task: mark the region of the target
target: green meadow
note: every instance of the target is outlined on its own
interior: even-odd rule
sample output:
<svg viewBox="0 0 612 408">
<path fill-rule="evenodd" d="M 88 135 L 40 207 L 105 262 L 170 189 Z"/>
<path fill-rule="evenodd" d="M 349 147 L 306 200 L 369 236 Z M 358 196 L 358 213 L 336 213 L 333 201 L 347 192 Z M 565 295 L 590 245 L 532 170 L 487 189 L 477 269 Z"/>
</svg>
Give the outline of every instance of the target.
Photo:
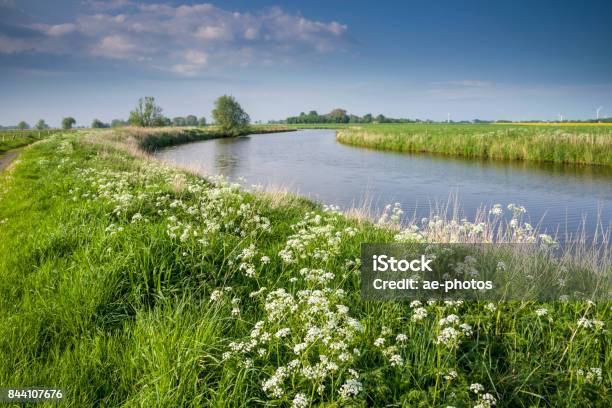
<svg viewBox="0 0 612 408">
<path fill-rule="evenodd" d="M 526 160 L 530 161 L 612 166 L 612 126 L 605 124 L 480 124 L 473 125 L 455 124 L 368 124 L 366 125 L 352 125 L 338 131 L 337 140 L 345 144 L 376 149 L 412 153 L 426 153 L 496 160 Z"/>
<path fill-rule="evenodd" d="M 51 135 L 60 132 L 59 130 L 16 130 L 12 131 L 0 131 L 0 154 L 1 154 L 9 150 L 21 147 L 50 136 Z"/>
<path fill-rule="evenodd" d="M 584 243 L 550 252 L 557 243 L 524 223 L 522 207 L 498 208 L 482 220 L 456 220 L 437 216 L 400 227 L 397 209 L 390 207 L 380 221 L 355 217 L 285 192 L 247 191 L 220 178 L 207 179 L 157 162 L 146 152 L 168 145 L 223 136 L 212 130 L 131 129 L 60 131 L 24 149 L 18 160 L 0 174 L 0 382 L 5 387 L 29 385 L 64 389 L 66 406 L 188 406 L 369 407 L 373 406 L 454 407 L 607 407 L 612 389 L 611 306 L 609 301 L 495 302 L 428 301 L 400 302 L 363 302 L 360 297 L 359 250 L 361 242 L 520 242 L 529 245 L 529 252 L 510 257 L 502 269 L 520 269 L 536 276 L 545 269 L 565 271 L 556 284 L 560 286 L 583 275 L 610 277 L 609 243 L 594 248 Z M 489 126 L 374 125 L 345 128 L 337 135 L 340 142 L 403 151 L 422 151 L 478 157 L 558 161 L 610 165 L 610 134 L 603 127 L 586 129 Z M 507 225 L 500 214 L 510 212 L 512 221 Z M 546 146 L 554 135 L 560 142 Z"/>
</svg>

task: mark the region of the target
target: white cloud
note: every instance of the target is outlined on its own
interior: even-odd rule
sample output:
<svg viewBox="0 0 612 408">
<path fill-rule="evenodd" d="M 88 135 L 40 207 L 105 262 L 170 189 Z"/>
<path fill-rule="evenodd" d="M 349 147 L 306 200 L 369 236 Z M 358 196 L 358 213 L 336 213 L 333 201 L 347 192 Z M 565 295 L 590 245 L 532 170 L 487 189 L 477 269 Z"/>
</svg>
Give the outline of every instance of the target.
<svg viewBox="0 0 612 408">
<path fill-rule="evenodd" d="M 61 36 L 72 32 L 76 29 L 76 25 L 71 23 L 66 23 L 64 24 L 54 25 L 50 26 L 46 29 L 46 33 L 51 36 Z"/>
<path fill-rule="evenodd" d="M 126 0 L 116 0 L 109 2 L 91 1 L 92 13 L 80 15 L 75 20 L 55 25 L 37 24 L 29 26 L 41 34 L 40 38 L 13 38 L 8 36 L 0 37 L 0 53 L 15 53 L 30 50 L 48 53 L 103 57 L 138 62 L 151 61 L 150 67 L 171 71 L 181 75 L 195 75 L 205 69 L 248 66 L 262 61 L 292 61 L 308 58 L 313 54 L 342 50 L 348 43 L 346 39 L 347 26 L 334 21 L 326 22 L 311 20 L 299 15 L 288 13 L 277 7 L 254 13 L 233 12 L 207 3 L 189 5 L 141 4 Z"/>
<path fill-rule="evenodd" d="M 126 38 L 117 34 L 103 37 L 98 44 L 92 49 L 92 54 L 94 55 L 112 58 L 118 58 L 120 59 L 132 56 L 136 48 L 136 45 L 132 43 Z"/>
<path fill-rule="evenodd" d="M 207 62 L 208 57 L 206 53 L 200 51 L 194 50 L 189 50 L 186 52 L 185 59 L 186 61 L 192 64 L 199 65 L 205 65 Z"/>
<path fill-rule="evenodd" d="M 169 69 L 173 72 L 180 75 L 185 76 L 193 76 L 198 74 L 199 72 L 200 67 L 198 65 L 188 64 L 175 64 Z"/>
<path fill-rule="evenodd" d="M 257 28 L 253 27 L 250 27 L 246 29 L 244 33 L 244 38 L 248 40 L 254 40 L 258 38 L 259 36 L 259 31 Z"/>
<path fill-rule="evenodd" d="M 226 27 L 220 26 L 200 26 L 195 33 L 195 37 L 205 40 L 227 40 L 231 39 L 232 35 L 230 31 Z"/>
</svg>

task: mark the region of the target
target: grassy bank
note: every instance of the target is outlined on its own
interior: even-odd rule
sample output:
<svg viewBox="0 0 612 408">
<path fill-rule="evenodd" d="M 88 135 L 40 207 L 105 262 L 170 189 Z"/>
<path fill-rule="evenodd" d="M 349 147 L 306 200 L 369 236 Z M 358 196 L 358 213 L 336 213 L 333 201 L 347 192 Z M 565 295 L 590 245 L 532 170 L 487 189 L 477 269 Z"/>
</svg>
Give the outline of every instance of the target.
<svg viewBox="0 0 612 408">
<path fill-rule="evenodd" d="M 376 124 L 349 127 L 338 132 L 337 140 L 346 144 L 390 151 L 431 153 L 476 158 L 511 160 L 528 160 L 532 161 L 612 166 L 612 126 L 603 126 L 497 125 L 458 125 L 404 124 L 392 125 Z"/>
<path fill-rule="evenodd" d="M 115 129 L 111 131 L 107 130 L 90 131 L 90 137 L 101 136 L 97 141 L 104 144 L 110 144 L 119 148 L 128 146 L 133 153 L 142 152 L 149 153 L 159 149 L 175 145 L 227 137 L 220 129 L 214 126 L 209 126 L 205 127 L 166 127 L 150 128 L 126 127 Z M 285 132 L 296 130 L 294 128 L 278 125 L 253 125 L 244 130 L 243 135 Z"/>
<path fill-rule="evenodd" d="M 279 194 L 248 193 L 222 180 L 207 180 L 163 166 L 139 152 L 141 137 L 109 131 L 55 135 L 26 149 L 10 171 L 0 174 L 0 355 L 0 386 L 40 386 L 64 388 L 67 406 L 327 406 L 472 406 L 496 402 L 498 407 L 537 406 L 604 406 L 611 389 L 610 302 L 514 302 L 495 304 L 479 302 L 370 303 L 359 300 L 359 246 L 361 242 L 467 241 L 484 242 L 493 240 L 499 209 L 477 222 L 432 218 L 401 229 L 394 223 L 400 210 L 391 208 L 378 224 L 354 219 L 296 196 Z M 561 259 L 569 274 L 586 267 L 599 274 L 608 272 L 605 255 L 566 254 Z M 515 225 L 505 233 L 505 240 L 535 243 L 545 240 L 521 220 L 522 208 L 513 206 Z M 176 135 L 173 144 L 185 136 Z"/>
</svg>

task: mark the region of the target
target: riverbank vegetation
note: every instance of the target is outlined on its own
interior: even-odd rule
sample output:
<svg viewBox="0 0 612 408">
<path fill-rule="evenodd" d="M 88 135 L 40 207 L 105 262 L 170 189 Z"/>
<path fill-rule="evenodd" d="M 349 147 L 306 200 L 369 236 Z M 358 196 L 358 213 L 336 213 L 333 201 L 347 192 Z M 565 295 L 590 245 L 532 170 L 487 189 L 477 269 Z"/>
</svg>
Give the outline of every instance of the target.
<svg viewBox="0 0 612 408">
<path fill-rule="evenodd" d="M 459 125 L 403 124 L 401 125 L 373 125 L 351 126 L 339 131 L 336 138 L 339 142 L 351 145 L 383 150 L 414 153 L 429 153 L 476 158 L 511 160 L 528 160 L 533 161 L 612 166 L 612 126 L 553 126 L 497 124 L 491 125 Z"/>
<path fill-rule="evenodd" d="M 396 224 L 402 212 L 399 206 L 389 207 L 377 222 L 348 218 L 333 207 L 326 207 L 289 194 L 250 193 L 221 179 L 202 179 L 190 173 L 167 167 L 149 158 L 141 148 L 183 141 L 183 133 L 148 135 L 149 129 L 134 129 L 125 134 L 111 129 L 57 134 L 26 149 L 10 171 L 0 174 L 0 358 L 0 383 L 7 387 L 43 385 L 64 389 L 66 406 L 257 406 L 387 406 L 606 406 L 611 389 L 610 302 L 506 302 L 362 302 L 359 295 L 359 247 L 362 242 L 489 242 L 497 238 L 502 212 L 513 213 L 502 239 L 554 247 L 554 239 L 540 235 L 521 219 L 526 209 L 516 205 L 494 207 L 479 220 L 448 219 L 437 215 L 401 227 Z M 560 255 L 560 266 L 575 271 L 573 264 L 599 274 L 610 273 L 606 242 L 602 252 L 567 251 Z"/>
<path fill-rule="evenodd" d="M 131 152 L 136 154 L 140 151 L 149 153 L 162 148 L 187 143 L 229 137 L 244 136 L 252 134 L 262 134 L 294 131 L 295 129 L 290 127 L 275 125 L 251 125 L 241 128 L 238 132 L 229 134 L 225 130 L 216 125 L 203 128 L 175 127 L 156 127 L 152 128 L 134 127 L 124 127 L 116 129 L 111 132 L 106 131 L 90 132 L 90 138 L 97 136 L 100 143 L 112 145 L 116 147 L 129 147 Z"/>
</svg>

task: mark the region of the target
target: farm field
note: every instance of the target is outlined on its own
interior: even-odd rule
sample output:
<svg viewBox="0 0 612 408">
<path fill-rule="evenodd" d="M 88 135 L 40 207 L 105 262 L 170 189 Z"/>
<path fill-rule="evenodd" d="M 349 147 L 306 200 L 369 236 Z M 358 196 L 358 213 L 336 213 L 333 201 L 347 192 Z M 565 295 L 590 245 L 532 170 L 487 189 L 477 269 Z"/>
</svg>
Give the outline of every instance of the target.
<svg viewBox="0 0 612 408">
<path fill-rule="evenodd" d="M 553 256 L 545 249 L 556 243 L 525 225 L 522 207 L 499 208 L 486 219 L 466 221 L 436 216 L 400 227 L 396 222 L 399 213 L 391 206 L 385 217 L 372 221 L 348 217 L 338 211 L 288 193 L 248 192 L 220 178 L 207 179 L 161 164 L 146 153 L 160 147 L 220 136 L 216 134 L 181 130 L 120 129 L 59 132 L 24 149 L 19 161 L 0 175 L 0 348 L 0 384 L 9 385 L 53 383 L 66 391 L 66 406 L 388 406 L 577 406 L 606 406 L 612 388 L 610 318 L 612 304 L 606 301 L 503 302 L 365 302 L 360 299 L 359 252 L 361 242 L 520 242 L 530 244 L 534 259 L 544 255 L 546 262 L 523 262 L 524 256 L 509 259 L 504 268 L 523 267 L 535 275 L 549 263 L 575 277 L 585 273 L 610 277 L 610 248 L 605 242 L 596 253 L 579 246 Z M 374 125 L 342 130 L 340 134 L 359 135 L 365 130 L 401 139 L 407 130 L 438 140 L 448 137 L 449 128 L 405 125 Z M 508 131 L 514 137 L 541 139 L 541 134 L 478 125 L 465 130 L 486 129 L 485 134 L 459 133 L 463 137 L 481 139 L 488 133 Z M 512 221 L 498 237 L 499 213 L 510 212 Z M 588 137 L 606 146 L 608 134 L 598 129 Z"/>
<path fill-rule="evenodd" d="M 18 148 L 29 144 L 35 141 L 40 140 L 53 134 L 62 131 L 55 129 L 50 129 L 48 130 L 26 130 L 4 131 L 0 131 L 0 154 L 12 149 Z"/>
<path fill-rule="evenodd" d="M 612 126 L 604 124 L 482 124 L 474 125 L 452 124 L 374 124 L 349 126 L 338 131 L 337 140 L 346 144 L 377 149 L 413 153 L 427 153 L 497 160 L 525 160 L 529 161 L 612 166 Z"/>
</svg>

